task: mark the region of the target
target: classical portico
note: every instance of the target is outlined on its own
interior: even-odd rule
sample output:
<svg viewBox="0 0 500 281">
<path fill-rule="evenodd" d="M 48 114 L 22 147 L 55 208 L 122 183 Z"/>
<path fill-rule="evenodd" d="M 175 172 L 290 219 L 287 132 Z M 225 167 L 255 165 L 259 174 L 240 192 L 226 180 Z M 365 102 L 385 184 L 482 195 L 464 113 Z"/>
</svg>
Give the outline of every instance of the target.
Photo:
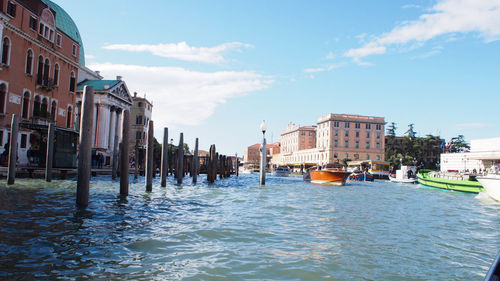
<svg viewBox="0 0 500 281">
<path fill-rule="evenodd" d="M 77 93 L 77 115 L 80 116 L 81 98 L 84 86 L 94 86 L 94 101 L 95 105 L 94 112 L 94 120 L 92 133 L 93 149 L 94 153 L 98 153 L 104 155 L 104 161 L 103 166 L 111 165 L 115 153 L 118 148 L 118 144 L 122 141 L 121 135 L 122 129 L 122 118 L 124 110 L 129 110 L 132 103 L 132 98 L 124 81 L 120 77 L 116 80 L 84 80 L 78 84 Z"/>
</svg>

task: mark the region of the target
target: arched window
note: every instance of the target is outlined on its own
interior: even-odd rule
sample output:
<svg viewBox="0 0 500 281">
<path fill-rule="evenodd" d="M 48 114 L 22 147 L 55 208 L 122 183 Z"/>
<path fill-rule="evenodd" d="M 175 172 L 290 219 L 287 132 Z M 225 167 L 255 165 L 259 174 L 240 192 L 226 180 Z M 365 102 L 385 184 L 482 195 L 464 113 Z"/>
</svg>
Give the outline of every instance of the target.
<svg viewBox="0 0 500 281">
<path fill-rule="evenodd" d="M 50 62 L 48 58 L 46 59 L 45 60 L 43 66 L 43 85 L 47 86 L 48 84 L 49 76 L 50 66 Z"/>
<path fill-rule="evenodd" d="M 5 113 L 5 103 L 7 92 L 6 85 L 2 83 L 0 86 L 0 113 Z"/>
<path fill-rule="evenodd" d="M 57 120 L 56 119 L 57 109 L 57 105 L 56 101 L 52 101 L 51 108 L 51 116 L 50 116 L 53 121 Z"/>
<path fill-rule="evenodd" d="M 54 67 L 54 74 L 53 78 L 54 82 L 54 85 L 58 85 L 60 83 L 58 82 L 59 76 L 59 65 L 56 63 Z"/>
<path fill-rule="evenodd" d="M 44 97 L 42 100 L 40 111 L 41 115 L 41 117 L 46 117 L 48 112 L 48 102 L 47 98 Z"/>
<path fill-rule="evenodd" d="M 27 52 L 26 61 L 26 66 L 25 73 L 28 74 L 32 74 L 32 70 L 33 54 L 32 50 L 28 50 Z"/>
<path fill-rule="evenodd" d="M 67 128 L 71 128 L 72 107 L 70 106 L 68 106 L 67 111 L 67 115 L 66 126 Z"/>
<path fill-rule="evenodd" d="M 25 119 L 29 118 L 29 111 L 30 93 L 27 91 L 25 92 L 24 93 L 22 107 L 22 118 Z"/>
<path fill-rule="evenodd" d="M 7 65 L 9 61 L 10 45 L 10 40 L 6 37 L 5 36 L 2 42 L 2 64 L 3 64 Z"/>
<path fill-rule="evenodd" d="M 43 75 L 43 57 L 41 54 L 38 58 L 37 78 L 37 83 L 38 85 L 42 85 Z"/>
<path fill-rule="evenodd" d="M 70 75 L 70 84 L 69 91 L 71 92 L 75 92 L 75 84 L 76 80 L 75 73 L 72 71 Z"/>
<path fill-rule="evenodd" d="M 41 106 L 41 101 L 40 96 L 35 96 L 34 101 L 33 112 L 33 116 L 40 116 Z"/>
</svg>

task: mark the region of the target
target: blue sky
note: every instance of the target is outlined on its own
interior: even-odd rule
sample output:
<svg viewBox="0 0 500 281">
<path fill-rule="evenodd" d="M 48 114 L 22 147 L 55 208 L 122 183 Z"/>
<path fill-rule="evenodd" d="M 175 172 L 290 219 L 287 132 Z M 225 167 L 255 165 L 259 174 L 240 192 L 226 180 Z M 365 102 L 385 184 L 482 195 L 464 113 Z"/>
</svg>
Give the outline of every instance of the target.
<svg viewBox="0 0 500 281">
<path fill-rule="evenodd" d="M 403 134 L 412 122 L 419 135 L 434 134 L 448 139 L 459 134 L 464 134 L 467 140 L 499 136 L 500 74 L 500 0 L 382 1 L 148 1 L 147 5 L 139 1 L 91 0 L 84 1 L 54 0 L 72 16 L 79 28 L 84 44 L 87 66 L 102 73 L 107 80 L 122 75 L 131 92 L 145 93 L 154 103 L 153 115 L 157 139 L 162 140 L 162 127 L 167 126 L 176 143 L 180 132 L 184 132 L 184 138 L 192 147 L 195 136 L 200 138 L 200 149 L 206 149 L 214 142 L 222 153 L 242 155 L 244 148 L 261 140 L 259 125 L 264 118 L 268 126 L 267 141 L 277 141 L 281 132 L 289 122 L 304 125 L 314 125 L 318 117 L 330 113 L 345 113 L 385 117 L 386 122 L 397 122 L 398 134 Z"/>
</svg>

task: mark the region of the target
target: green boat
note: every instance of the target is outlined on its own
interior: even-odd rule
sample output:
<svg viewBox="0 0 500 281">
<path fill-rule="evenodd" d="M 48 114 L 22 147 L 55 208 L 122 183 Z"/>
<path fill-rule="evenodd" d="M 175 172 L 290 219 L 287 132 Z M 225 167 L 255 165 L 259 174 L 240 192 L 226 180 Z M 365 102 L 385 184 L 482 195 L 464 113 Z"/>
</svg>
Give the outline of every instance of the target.
<svg viewBox="0 0 500 281">
<path fill-rule="evenodd" d="M 472 176 L 465 174 L 449 173 L 445 173 L 437 172 L 429 170 L 420 170 L 417 174 L 418 182 L 421 184 L 432 187 L 449 190 L 472 193 L 477 193 L 485 191 L 481 184 Z"/>
</svg>

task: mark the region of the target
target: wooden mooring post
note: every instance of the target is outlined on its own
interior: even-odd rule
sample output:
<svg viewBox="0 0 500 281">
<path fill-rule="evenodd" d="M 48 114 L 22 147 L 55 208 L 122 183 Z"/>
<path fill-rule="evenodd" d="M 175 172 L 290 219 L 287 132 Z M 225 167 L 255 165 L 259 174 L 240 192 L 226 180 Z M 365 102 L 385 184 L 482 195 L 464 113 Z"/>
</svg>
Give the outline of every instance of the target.
<svg viewBox="0 0 500 281">
<path fill-rule="evenodd" d="M 162 147 L 161 166 L 161 185 L 162 187 L 166 187 L 166 181 L 168 166 L 168 128 L 165 127 L 164 130 L 163 140 Z"/>
<path fill-rule="evenodd" d="M 177 152 L 178 159 L 177 160 L 177 182 L 178 184 L 182 184 L 183 179 L 184 175 L 184 150 L 183 133 L 180 133 L 180 137 L 179 144 Z"/>
<path fill-rule="evenodd" d="M 9 146 L 10 144 L 9 151 L 8 168 L 7 185 L 11 185 L 15 183 L 17 155 L 17 150 L 19 126 L 19 117 L 17 114 L 13 114 L 12 117 L 11 124 L 11 128 Z"/>
<path fill-rule="evenodd" d="M 128 146 L 129 134 L 130 113 L 128 110 L 124 110 L 122 115 L 122 138 L 120 158 L 120 195 L 129 195 L 129 144 Z"/>
<path fill-rule="evenodd" d="M 47 137 L 47 145 L 46 158 L 45 179 L 47 182 L 51 182 L 52 178 L 53 161 L 54 151 L 55 131 L 53 123 L 49 123 Z"/>
<path fill-rule="evenodd" d="M 91 158 L 92 136 L 94 105 L 94 87 L 85 85 L 82 98 L 82 110 L 80 124 L 79 146 L 78 165 L 77 186 L 76 203 L 78 207 L 83 208 L 88 207 L 89 192 L 89 188 L 91 173 Z"/>
<path fill-rule="evenodd" d="M 152 120 L 149 120 L 148 125 L 147 143 L 146 154 L 146 169 L 145 173 L 146 177 L 146 191 L 151 192 L 152 190 L 152 184 L 153 168 L 154 170 L 153 163 L 154 139 L 154 124 Z"/>
<path fill-rule="evenodd" d="M 199 142 L 198 138 L 196 138 L 195 143 L 194 153 L 193 157 L 192 174 L 192 180 L 193 184 L 196 184 L 197 182 L 197 177 L 199 169 L 199 165 L 198 148 Z"/>
</svg>

